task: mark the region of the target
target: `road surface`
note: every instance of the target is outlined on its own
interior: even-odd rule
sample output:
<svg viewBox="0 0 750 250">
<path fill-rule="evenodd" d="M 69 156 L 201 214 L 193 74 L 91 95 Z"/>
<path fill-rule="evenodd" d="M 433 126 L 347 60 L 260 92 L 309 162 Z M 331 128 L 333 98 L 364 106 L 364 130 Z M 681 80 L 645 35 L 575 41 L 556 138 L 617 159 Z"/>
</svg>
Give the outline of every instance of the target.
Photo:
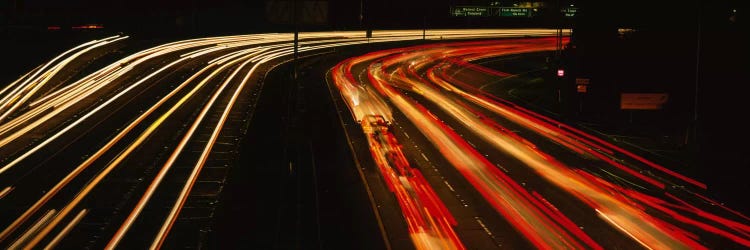
<svg viewBox="0 0 750 250">
<path fill-rule="evenodd" d="M 497 247 L 524 248 L 630 248 L 639 246 L 657 249 L 748 248 L 748 217 L 704 196 L 706 185 L 589 134 L 484 92 L 480 86 L 513 75 L 472 64 L 473 60 L 555 49 L 555 40 L 548 38 L 434 44 L 377 51 L 347 59 L 332 69 L 332 78 L 353 120 L 359 122 L 365 135 L 370 135 L 373 116 L 389 124 L 387 131 L 398 136 L 389 142 L 390 146 L 408 148 L 406 155 L 415 171 L 428 171 L 435 169 L 440 177 L 428 179 L 433 189 L 447 188 L 454 193 L 440 196 L 444 203 L 464 202 L 465 197 L 470 197 L 475 202 L 465 202 L 462 208 L 448 207 L 454 216 L 429 215 L 423 216 L 433 220 L 448 220 L 459 217 L 450 229 L 432 229 L 406 216 L 415 247 L 423 246 L 422 234 L 427 234 L 439 244 L 460 248 L 464 245 L 479 244 L 474 240 L 459 240 L 474 232 L 459 225 L 479 224 Z M 401 164 L 375 160 L 385 181 L 392 174 L 390 169 L 399 169 Z M 526 241 L 516 242 L 496 237 L 507 234 L 511 230 Z M 373 157 L 377 159 L 383 146 L 370 144 Z M 459 219 L 467 214 L 475 214 L 476 221 Z M 410 202 L 399 201 L 402 210 L 409 210 Z M 486 221 L 506 221 L 505 225 L 487 225 Z M 468 208 L 473 206 L 491 207 L 493 211 Z M 413 185 L 401 182 L 402 189 L 408 189 Z M 458 242 L 447 232 L 457 232 Z M 468 248 L 485 248 L 480 245 Z"/>
</svg>

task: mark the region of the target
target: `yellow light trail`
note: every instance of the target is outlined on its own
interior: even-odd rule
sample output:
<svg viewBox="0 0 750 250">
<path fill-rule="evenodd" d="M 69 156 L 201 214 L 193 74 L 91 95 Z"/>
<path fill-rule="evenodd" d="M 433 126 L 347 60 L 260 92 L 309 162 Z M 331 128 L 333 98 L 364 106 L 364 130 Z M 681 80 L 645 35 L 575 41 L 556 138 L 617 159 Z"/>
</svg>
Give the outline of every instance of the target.
<svg viewBox="0 0 750 250">
<path fill-rule="evenodd" d="M 216 69 L 212 75 L 217 74 L 226 68 L 230 67 L 239 62 L 244 61 L 240 66 L 235 69 L 231 76 L 226 79 L 221 86 L 215 93 L 201 111 L 199 115 L 191 126 L 186 134 L 175 149 L 149 186 L 144 194 L 134 208 L 108 243 L 105 249 L 114 249 L 119 243 L 125 235 L 148 202 L 175 161 L 190 139 L 200 123 L 204 118 L 216 100 L 236 74 L 249 62 L 248 58 L 253 57 L 255 54 L 249 54 L 236 59 Z M 210 81 L 211 76 L 208 77 Z"/>
<path fill-rule="evenodd" d="M 77 194 L 74 199 L 70 202 L 55 216 L 53 220 L 44 227 L 24 248 L 29 249 L 33 248 L 38 243 L 84 198 L 90 193 L 92 189 L 96 186 L 116 167 L 132 152 L 144 142 L 156 129 L 180 107 L 186 102 L 211 79 L 217 75 L 219 71 L 214 71 L 197 85 L 190 92 L 184 96 L 173 106 L 169 110 L 163 114 L 155 121 L 132 143 L 112 161 L 90 182 L 82 189 Z"/>
<path fill-rule="evenodd" d="M 211 54 L 224 53 L 209 61 L 209 65 L 221 65 L 222 69 L 236 64 L 228 61 L 241 57 L 246 58 L 245 53 L 253 53 L 246 63 L 256 63 L 237 88 L 215 128 L 210 141 L 206 145 L 203 152 L 173 209 L 166 221 L 160 235 L 155 242 L 159 246 L 158 239 L 165 239 L 168 229 L 176 218 L 202 166 L 209 157 L 211 149 L 232 106 L 251 75 L 260 65 L 292 54 L 291 41 L 292 36 L 287 33 L 222 37 L 194 39 L 166 44 L 142 51 L 122 59 L 69 85 L 41 97 L 29 104 L 30 109 L 9 122 L 0 125 L 0 146 L 6 145 L 25 135 L 33 129 L 57 116 L 64 110 L 70 109 L 82 100 L 95 94 L 100 89 L 111 84 L 143 63 L 188 50 L 192 51 L 158 69 L 115 93 L 96 107 L 74 119 L 66 125 L 0 168 L 0 174 L 19 164 L 91 117 L 108 107 L 145 82 L 185 62 Z M 140 145 L 191 95 L 195 94 L 195 88 L 191 92 L 153 123 L 132 143 L 81 189 L 79 193 L 36 234 L 25 248 L 32 248 L 41 242 L 91 191 L 103 179 L 135 149 Z M 5 239 L 82 171 L 109 150 L 118 141 L 160 106 L 168 99 L 166 96 L 123 130 L 84 162 L 67 175 L 20 216 L 0 234 L 0 240 Z M 412 40 L 417 38 L 397 35 L 385 38 L 364 39 L 363 32 L 318 32 L 300 36 L 309 39 L 323 39 L 302 42 L 299 51 L 304 52 L 357 44 Z M 468 34 L 490 36 L 504 35 L 513 36 L 499 32 L 480 33 L 460 30 L 438 33 L 446 39 L 463 36 Z M 58 72 L 59 67 L 45 73 L 38 69 L 32 78 L 30 72 L 15 82 L 27 81 Z M 222 70 L 217 70 L 198 85 L 202 86 Z M 174 96 L 184 85 L 182 84 L 169 93 L 169 99 Z M 205 71 L 200 71 L 187 81 L 193 80 Z M 245 46 L 261 46 L 246 49 L 234 50 Z M 212 98 L 218 98 L 218 91 Z M 55 244 L 59 239 L 55 236 Z M 64 237 L 64 233 L 57 236 Z M 412 35 L 408 32 L 402 33 Z"/>
</svg>

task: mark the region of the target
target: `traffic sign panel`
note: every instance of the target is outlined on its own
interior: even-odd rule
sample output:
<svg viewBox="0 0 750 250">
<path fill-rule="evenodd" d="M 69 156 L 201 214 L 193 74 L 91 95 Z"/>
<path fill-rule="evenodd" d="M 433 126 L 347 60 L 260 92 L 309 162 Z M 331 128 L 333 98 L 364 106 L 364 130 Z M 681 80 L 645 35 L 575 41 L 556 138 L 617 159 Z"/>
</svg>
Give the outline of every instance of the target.
<svg viewBox="0 0 750 250">
<path fill-rule="evenodd" d="M 532 12 L 530 8 L 507 7 L 501 7 L 500 10 L 499 15 L 503 17 L 531 17 Z"/>
<path fill-rule="evenodd" d="M 490 14 L 490 8 L 488 7 L 476 6 L 457 6 L 452 8 L 451 13 L 454 16 L 489 16 Z"/>
</svg>

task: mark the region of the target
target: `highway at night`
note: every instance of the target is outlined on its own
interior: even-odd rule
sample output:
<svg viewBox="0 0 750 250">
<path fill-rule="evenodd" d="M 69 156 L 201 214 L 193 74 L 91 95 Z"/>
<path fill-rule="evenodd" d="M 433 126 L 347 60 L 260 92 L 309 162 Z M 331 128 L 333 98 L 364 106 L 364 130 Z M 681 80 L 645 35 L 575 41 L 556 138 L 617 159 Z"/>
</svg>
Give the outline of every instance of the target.
<svg viewBox="0 0 750 250">
<path fill-rule="evenodd" d="M 555 49 L 555 38 L 537 38 L 431 44 L 378 51 L 346 59 L 331 70 L 330 78 L 342 96 L 342 103 L 351 113 L 351 119 L 360 123 L 375 161 L 373 166 L 396 197 L 412 240 L 417 248 L 482 249 L 493 243 L 498 247 L 555 249 L 604 248 L 692 249 L 749 248 L 749 218 L 704 196 L 706 185 L 594 136 L 482 91 L 480 86 L 514 75 L 470 63 L 474 60 Z M 414 214 L 412 204 L 423 204 L 425 212 Z M 426 194 L 403 195 L 414 189 L 425 190 Z M 484 231 L 484 239 L 477 239 L 477 231 Z M 521 237 L 524 241 L 512 241 L 512 237 Z M 395 157 L 383 152 L 396 151 Z M 433 188 L 441 200 L 435 200 Z M 401 162 L 402 153 L 408 161 Z"/>
<path fill-rule="evenodd" d="M 355 249 L 359 250 L 508 249 L 750 249 L 750 204 L 745 193 L 750 189 L 750 136 L 742 115 L 746 106 L 750 41 L 746 0 L 679 1 L 479 0 L 165 0 L 161 1 L 9 0 L 0 4 L 0 142 L 0 249 Z"/>
<path fill-rule="evenodd" d="M 128 36 L 113 36 L 82 44 L 41 65 L 0 90 L 2 117 L 0 127 L 0 200 L 3 215 L 0 241 L 5 248 L 80 247 L 107 248 L 159 248 L 164 245 L 199 244 L 189 237 L 202 228 L 210 228 L 230 169 L 236 167 L 240 143 L 247 134 L 262 132 L 253 130 L 255 108 L 263 94 L 265 76 L 275 67 L 289 64 L 293 54 L 292 33 L 276 33 L 192 39 L 168 43 L 133 53 L 78 78 L 60 76 L 79 72 L 71 67 L 85 65 L 86 55 L 110 46 L 128 42 Z M 369 140 L 371 146 L 383 145 L 381 158 L 374 159 L 384 172 L 387 162 L 399 161 L 401 169 L 391 173 L 404 176 L 388 180 L 399 199 L 407 197 L 416 203 L 407 208 L 402 203 L 400 216 L 416 220 L 420 227 L 430 227 L 426 232 L 409 227 L 412 243 L 419 248 L 461 247 L 461 240 L 452 229 L 461 223 L 450 218 L 451 210 L 432 189 L 429 179 L 408 164 L 415 164 L 408 154 L 402 154 L 390 147 L 401 135 L 386 134 Z M 348 46 L 364 45 L 426 39 L 431 42 L 443 40 L 546 36 L 556 35 L 556 30 L 434 30 L 425 34 L 420 30 L 375 32 L 372 38 L 365 38 L 363 32 L 322 32 L 301 34 L 299 51 L 301 58 L 314 58 Z M 560 234 L 566 237 L 553 241 L 565 244 L 593 244 L 589 240 L 573 243 L 569 235 L 584 235 L 579 231 L 563 231 L 557 227 L 548 234 Z M 386 229 L 405 226 L 401 220 L 389 222 L 379 228 L 382 234 L 387 235 Z M 389 117 L 370 130 L 387 130 L 395 118 Z M 371 89 L 369 103 L 383 98 L 375 89 Z M 184 232 L 182 238 L 170 237 L 172 230 Z M 488 178 L 488 172 L 473 172 L 483 178 Z M 444 215 L 439 221 L 432 221 L 432 215 Z M 535 216 L 539 211 L 521 211 Z M 495 183 L 486 188 L 503 188 Z M 410 183 L 408 188 L 396 183 Z M 551 223 L 550 219 L 541 219 L 543 223 Z"/>
</svg>

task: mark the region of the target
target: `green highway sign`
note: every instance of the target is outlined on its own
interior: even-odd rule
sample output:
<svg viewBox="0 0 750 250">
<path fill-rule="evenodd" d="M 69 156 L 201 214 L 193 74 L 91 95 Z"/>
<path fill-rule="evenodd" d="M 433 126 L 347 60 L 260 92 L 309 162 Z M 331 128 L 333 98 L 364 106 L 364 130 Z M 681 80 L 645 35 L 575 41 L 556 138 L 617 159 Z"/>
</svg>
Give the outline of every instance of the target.
<svg viewBox="0 0 750 250">
<path fill-rule="evenodd" d="M 530 17 L 532 16 L 532 12 L 530 8 L 507 7 L 501 7 L 499 13 L 500 17 Z"/>
<path fill-rule="evenodd" d="M 488 7 L 476 6 L 456 6 L 451 9 L 451 15 L 456 16 L 464 17 L 473 16 L 490 16 L 490 8 Z"/>
<path fill-rule="evenodd" d="M 496 16 L 503 17 L 533 17 L 537 9 L 532 8 L 518 7 L 483 6 L 455 6 L 451 8 L 451 15 L 457 17 L 481 17 Z"/>
<path fill-rule="evenodd" d="M 565 8 L 561 9 L 561 13 L 563 13 L 564 17 L 568 17 L 570 18 L 575 17 L 578 11 L 578 8 L 575 8 L 571 7 L 569 8 Z"/>
</svg>

